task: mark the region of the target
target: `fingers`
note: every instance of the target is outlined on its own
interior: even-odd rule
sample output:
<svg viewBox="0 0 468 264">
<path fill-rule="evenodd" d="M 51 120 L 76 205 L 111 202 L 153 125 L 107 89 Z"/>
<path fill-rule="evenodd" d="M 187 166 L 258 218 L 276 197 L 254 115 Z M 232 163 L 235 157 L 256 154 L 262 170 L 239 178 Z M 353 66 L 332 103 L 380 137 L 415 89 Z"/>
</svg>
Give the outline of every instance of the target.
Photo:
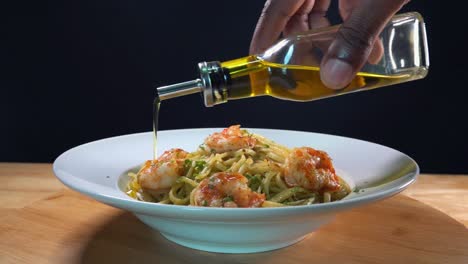
<svg viewBox="0 0 468 264">
<path fill-rule="evenodd" d="M 353 9 L 361 4 L 362 0 L 341 0 L 343 1 L 339 1 L 339 11 L 343 21 L 346 21 Z M 384 50 L 383 45 L 381 40 L 377 38 L 375 42 L 371 52 L 370 53 L 367 61 L 372 64 L 377 64 L 381 59 L 383 55 Z"/>
<path fill-rule="evenodd" d="M 299 32 L 305 31 L 309 30 L 309 14 L 312 10 L 316 1 L 314 0 L 306 0 L 298 10 L 291 17 L 287 23 L 282 33 L 286 36 Z"/>
<path fill-rule="evenodd" d="M 350 83 L 358 71 L 366 62 L 377 38 L 383 28 L 391 18 L 404 4 L 406 0 L 362 0 L 360 1 L 352 0 L 352 2 L 360 2 L 351 11 L 347 13 L 347 19 L 340 28 L 335 39 L 330 46 L 326 54 L 321 63 L 321 78 L 323 83 L 330 88 L 339 89 L 343 88 Z"/>
<path fill-rule="evenodd" d="M 284 35 L 287 36 L 300 32 L 307 31 L 307 30 L 329 26 L 330 24 L 326 16 L 331 0 L 306 0 L 296 13 L 294 14 L 288 22 L 283 32 Z"/>
<path fill-rule="evenodd" d="M 354 8 L 360 5 L 364 1 L 362 0 L 340 0 L 339 3 L 339 12 L 341 17 L 343 21 L 346 21 Z"/>
<path fill-rule="evenodd" d="M 371 64 L 378 64 L 381 59 L 382 59 L 384 52 L 384 48 L 381 39 L 376 39 L 376 41 L 375 41 L 372 49 L 368 57 L 368 58 L 367 62 Z"/>
<path fill-rule="evenodd" d="M 331 0 L 316 0 L 314 6 L 309 15 L 309 29 L 313 29 L 330 26 L 330 21 L 326 18 L 326 14 L 330 6 L 330 4 Z"/>
<path fill-rule="evenodd" d="M 258 54 L 262 52 L 274 43 L 278 38 L 290 19 L 301 7 L 305 2 L 305 0 L 268 0 L 266 3 L 258 22 L 253 36 L 250 48 L 250 54 Z"/>
</svg>

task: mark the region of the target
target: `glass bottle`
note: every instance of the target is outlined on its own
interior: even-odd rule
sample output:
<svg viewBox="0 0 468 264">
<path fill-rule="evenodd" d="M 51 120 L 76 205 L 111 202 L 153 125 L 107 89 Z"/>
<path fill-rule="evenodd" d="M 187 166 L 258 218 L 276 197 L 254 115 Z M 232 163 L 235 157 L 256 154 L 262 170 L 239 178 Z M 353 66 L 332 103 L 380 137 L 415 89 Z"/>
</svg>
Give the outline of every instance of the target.
<svg viewBox="0 0 468 264">
<path fill-rule="evenodd" d="M 157 88 L 160 100 L 164 100 L 193 93 L 202 92 L 206 106 L 211 106 L 236 99 L 267 95 L 282 99 L 296 101 L 310 101 L 357 91 L 362 91 L 424 78 L 427 74 L 429 65 L 428 49 L 424 22 L 420 14 L 413 12 L 395 15 L 383 30 L 379 37 L 384 52 L 377 64 L 367 63 L 347 87 L 339 90 L 330 89 L 323 85 L 320 79 L 319 70 L 320 61 L 336 35 L 339 25 L 305 32 L 282 39 L 268 49 L 263 54 L 253 55 L 224 62 L 202 62 L 198 64 L 199 78 L 195 80 Z"/>
</svg>

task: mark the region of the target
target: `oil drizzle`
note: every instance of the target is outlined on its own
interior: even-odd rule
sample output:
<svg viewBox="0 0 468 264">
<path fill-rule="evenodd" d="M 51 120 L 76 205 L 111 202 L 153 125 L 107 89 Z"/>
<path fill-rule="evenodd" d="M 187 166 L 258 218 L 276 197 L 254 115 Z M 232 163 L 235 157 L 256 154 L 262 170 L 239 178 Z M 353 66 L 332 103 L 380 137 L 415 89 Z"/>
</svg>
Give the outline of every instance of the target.
<svg viewBox="0 0 468 264">
<path fill-rule="evenodd" d="M 160 106 L 161 102 L 158 94 L 156 94 L 153 105 L 153 160 L 156 160 L 157 158 L 157 137 L 159 118 L 159 114 Z"/>
</svg>

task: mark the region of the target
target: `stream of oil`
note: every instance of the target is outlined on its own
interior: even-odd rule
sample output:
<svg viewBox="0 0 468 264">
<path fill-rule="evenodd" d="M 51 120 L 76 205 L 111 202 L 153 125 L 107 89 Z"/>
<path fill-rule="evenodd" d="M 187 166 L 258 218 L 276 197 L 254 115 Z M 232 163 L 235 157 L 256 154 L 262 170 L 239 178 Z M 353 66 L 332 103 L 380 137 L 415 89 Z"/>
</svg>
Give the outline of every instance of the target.
<svg viewBox="0 0 468 264">
<path fill-rule="evenodd" d="M 153 106 L 153 160 L 157 159 L 157 137 L 159 118 L 159 111 L 161 102 L 159 97 L 160 96 L 156 94 L 156 95 Z"/>
</svg>

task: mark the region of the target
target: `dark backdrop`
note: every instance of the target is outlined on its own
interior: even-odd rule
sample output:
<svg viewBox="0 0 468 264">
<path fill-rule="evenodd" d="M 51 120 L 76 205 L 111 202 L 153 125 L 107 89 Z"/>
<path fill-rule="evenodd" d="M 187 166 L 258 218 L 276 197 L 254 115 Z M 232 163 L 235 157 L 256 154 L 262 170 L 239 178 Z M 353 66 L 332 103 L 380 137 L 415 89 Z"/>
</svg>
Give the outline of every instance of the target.
<svg viewBox="0 0 468 264">
<path fill-rule="evenodd" d="M 151 130 L 153 82 L 160 85 L 189 80 L 196 77 L 195 64 L 206 60 L 226 60 L 246 55 L 255 24 L 263 6 L 263 1 L 224 1 L 214 0 L 192 1 L 65 1 L 49 2 L 46 7 L 42 1 L 15 2 L 15 7 L 3 8 L 2 20 L 6 20 L 4 34 L 7 38 L 6 45 L 2 50 L 3 63 L 6 67 L 2 74 L 0 161 L 50 162 L 62 152 L 76 145 L 106 137 Z M 431 68 L 426 79 L 376 90 L 307 103 L 293 103 L 265 97 L 237 101 L 211 108 L 205 108 L 199 94 L 167 101 L 161 108 L 160 129 L 224 126 L 238 123 L 244 126 L 301 130 L 334 134 L 362 139 L 386 145 L 406 153 L 415 158 L 425 172 L 468 173 L 468 154 L 465 101 L 467 97 L 465 81 L 468 67 L 466 63 L 466 24 L 462 8 L 453 6 L 443 6 L 440 1 L 412 1 L 401 11 L 418 11 L 425 17 L 429 41 Z"/>
</svg>

